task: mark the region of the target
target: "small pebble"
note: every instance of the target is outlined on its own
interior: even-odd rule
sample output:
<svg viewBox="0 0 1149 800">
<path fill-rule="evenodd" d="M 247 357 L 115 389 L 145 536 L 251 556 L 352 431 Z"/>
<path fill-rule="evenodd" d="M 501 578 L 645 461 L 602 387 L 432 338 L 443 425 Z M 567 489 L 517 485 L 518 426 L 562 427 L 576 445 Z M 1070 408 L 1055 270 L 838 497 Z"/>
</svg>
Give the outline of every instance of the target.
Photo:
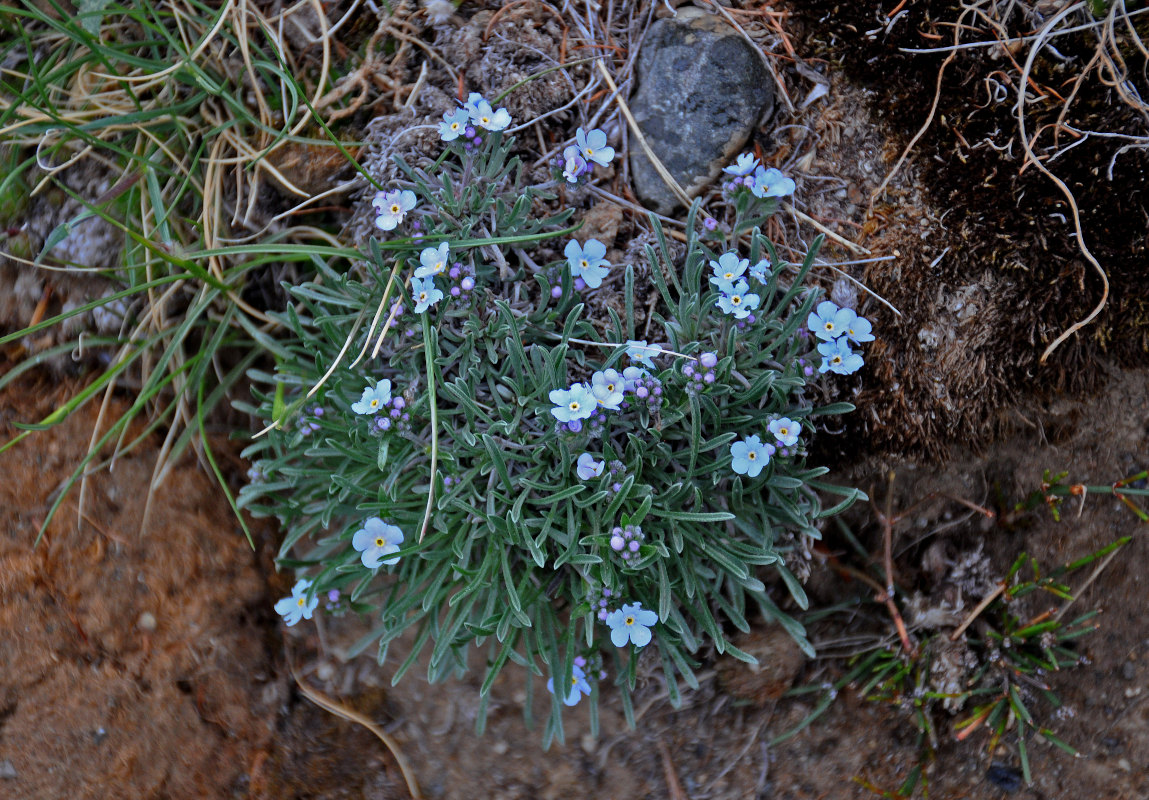
<svg viewBox="0 0 1149 800">
<path fill-rule="evenodd" d="M 585 733 L 580 739 L 580 745 L 586 754 L 593 754 L 597 748 L 597 739 L 589 733 Z"/>
<path fill-rule="evenodd" d="M 0 761 L 0 779 L 12 780 L 17 778 L 17 773 L 11 761 L 7 760 Z"/>
<path fill-rule="evenodd" d="M 1118 760 L 1117 764 L 1120 769 L 1126 772 L 1131 772 L 1131 764 L 1126 758 L 1122 758 Z"/>
<path fill-rule="evenodd" d="M 334 677 L 335 669 L 334 665 L 329 662 L 324 662 L 317 665 L 316 674 L 319 679 L 325 681 L 331 680 Z"/>
<path fill-rule="evenodd" d="M 1121 675 L 1124 680 L 1130 681 L 1134 680 L 1136 673 L 1135 665 L 1131 661 L 1127 661 L 1122 664 L 1121 671 Z"/>
<path fill-rule="evenodd" d="M 144 612 L 138 617 L 137 626 L 140 630 L 147 632 L 154 632 L 157 627 L 157 621 L 155 616 L 149 612 Z"/>
</svg>

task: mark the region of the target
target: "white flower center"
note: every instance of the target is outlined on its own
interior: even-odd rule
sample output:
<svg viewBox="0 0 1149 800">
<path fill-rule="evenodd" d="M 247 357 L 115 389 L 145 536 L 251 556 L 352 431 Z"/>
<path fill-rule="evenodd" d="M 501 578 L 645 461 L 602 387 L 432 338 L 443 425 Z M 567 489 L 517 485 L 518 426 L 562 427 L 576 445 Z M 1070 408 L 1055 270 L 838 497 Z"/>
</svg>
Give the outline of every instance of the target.
<svg viewBox="0 0 1149 800">
<path fill-rule="evenodd" d="M 606 388 L 608 392 L 613 393 L 615 390 L 615 384 L 611 383 L 607 383 Z"/>
<path fill-rule="evenodd" d="M 752 451 L 750 451 L 747 455 L 747 459 L 751 461 L 755 461 L 757 456 L 756 452 Z"/>
<path fill-rule="evenodd" d="M 824 329 L 829 332 L 829 331 L 833 331 L 835 327 L 833 322 L 826 322 L 824 326 Z"/>
<path fill-rule="evenodd" d="M 581 407 L 580 403 L 576 401 L 572 401 L 569 405 L 569 409 L 572 411 L 578 411 Z"/>
<path fill-rule="evenodd" d="M 742 301 L 741 296 L 737 295 L 733 295 L 730 300 L 732 305 L 739 305 Z"/>
</svg>

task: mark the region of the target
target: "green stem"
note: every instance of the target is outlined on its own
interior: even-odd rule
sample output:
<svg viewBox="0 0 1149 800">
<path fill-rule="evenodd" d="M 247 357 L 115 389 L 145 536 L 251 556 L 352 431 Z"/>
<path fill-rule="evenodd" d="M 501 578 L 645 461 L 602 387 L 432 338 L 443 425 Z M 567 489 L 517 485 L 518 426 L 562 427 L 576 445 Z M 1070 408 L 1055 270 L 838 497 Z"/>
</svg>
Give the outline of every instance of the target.
<svg viewBox="0 0 1149 800">
<path fill-rule="evenodd" d="M 432 335 L 429 314 L 423 313 L 422 320 L 425 361 L 429 392 L 431 435 L 431 452 L 430 479 L 428 485 L 428 496 L 423 520 L 420 530 L 419 541 L 422 542 L 429 524 L 433 505 L 437 467 L 438 445 L 436 386 Z"/>
</svg>

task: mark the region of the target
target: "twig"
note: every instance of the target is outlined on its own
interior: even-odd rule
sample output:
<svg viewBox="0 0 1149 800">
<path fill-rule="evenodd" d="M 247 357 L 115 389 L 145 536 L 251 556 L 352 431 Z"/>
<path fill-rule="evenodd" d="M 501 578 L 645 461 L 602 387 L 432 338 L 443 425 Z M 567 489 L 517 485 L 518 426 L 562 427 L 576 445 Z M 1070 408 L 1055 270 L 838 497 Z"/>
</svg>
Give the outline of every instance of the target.
<svg viewBox="0 0 1149 800">
<path fill-rule="evenodd" d="M 957 627 L 949 637 L 951 641 L 956 641 L 982 612 L 999 596 L 1001 595 L 1005 588 L 1005 583 L 1001 582 L 989 593 L 982 600 L 971 612 L 958 628 Z"/>
<path fill-rule="evenodd" d="M 871 255 L 872 251 L 860 245 L 846 239 L 808 215 L 795 208 L 791 204 L 787 204 L 782 207 L 800 220 L 809 224 L 830 238 L 834 240 L 856 253 L 867 255 Z"/>
</svg>

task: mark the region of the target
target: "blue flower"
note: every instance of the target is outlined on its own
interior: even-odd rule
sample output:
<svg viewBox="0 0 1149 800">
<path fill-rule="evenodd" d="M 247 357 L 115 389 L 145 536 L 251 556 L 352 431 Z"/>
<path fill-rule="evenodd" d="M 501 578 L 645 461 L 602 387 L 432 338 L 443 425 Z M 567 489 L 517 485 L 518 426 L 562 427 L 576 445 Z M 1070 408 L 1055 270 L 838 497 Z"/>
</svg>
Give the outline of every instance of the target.
<svg viewBox="0 0 1149 800">
<path fill-rule="evenodd" d="M 632 365 L 625 368 L 622 372 L 624 383 L 624 392 L 632 392 L 635 390 L 637 383 L 648 375 L 647 371 L 641 367 Z"/>
<path fill-rule="evenodd" d="M 581 278 L 591 288 L 597 288 L 601 286 L 602 280 L 608 273 L 610 265 L 605 258 L 606 249 L 605 245 L 596 239 L 587 239 L 586 245 L 580 246 L 577 240 L 571 240 L 563 250 L 571 270 L 572 277 Z"/>
<path fill-rule="evenodd" d="M 605 466 L 605 461 L 596 461 L 591 454 L 584 452 L 578 458 L 576 467 L 576 471 L 581 481 L 586 481 L 599 476 L 603 473 Z"/>
<path fill-rule="evenodd" d="M 591 688 L 586 679 L 584 670 L 576 664 L 572 665 L 571 687 L 569 692 L 563 698 L 564 705 L 573 706 L 579 702 L 583 694 L 591 695 Z M 547 684 L 547 691 L 554 695 L 554 677 L 548 679 Z"/>
<path fill-rule="evenodd" d="M 351 405 L 353 412 L 360 415 L 370 415 L 375 413 L 391 402 L 391 380 L 383 379 L 374 387 L 365 387 L 360 400 Z"/>
<path fill-rule="evenodd" d="M 436 288 L 433 278 L 422 278 L 412 277 L 410 282 L 412 295 L 415 302 L 414 312 L 421 314 L 444 297 L 443 292 Z"/>
<path fill-rule="evenodd" d="M 760 299 L 758 295 L 748 292 L 749 287 L 745 280 L 740 279 L 734 284 L 724 289 L 716 304 L 722 311 L 733 316 L 737 319 L 744 319 L 748 317 L 753 309 L 758 307 Z"/>
<path fill-rule="evenodd" d="M 601 129 L 594 129 L 589 132 L 580 127 L 576 130 L 576 141 L 580 152 L 587 161 L 592 161 L 605 167 L 614 158 L 615 150 L 606 144 L 607 140 L 606 134 Z"/>
<path fill-rule="evenodd" d="M 282 598 L 275 604 L 274 609 L 277 613 L 284 617 L 286 625 L 293 626 L 303 619 L 312 619 L 312 613 L 318 604 L 318 597 L 313 597 L 308 601 L 307 594 L 307 589 L 312 585 L 312 581 L 300 578 L 293 587 L 291 597 Z"/>
<path fill-rule="evenodd" d="M 378 517 L 371 517 L 364 522 L 364 527 L 355 532 L 352 541 L 354 549 L 360 552 L 362 565 L 369 569 L 378 568 L 381 564 L 394 565 L 399 561 L 399 556 L 384 560 L 384 556 L 398 552 L 399 546 L 404 540 L 404 535 L 398 527 L 387 523 Z"/>
<path fill-rule="evenodd" d="M 661 354 L 661 348 L 655 345 L 648 345 L 646 340 L 628 340 L 626 344 L 626 354 L 631 360 L 641 364 L 651 369 L 657 368 L 651 358 L 655 355 Z"/>
<path fill-rule="evenodd" d="M 438 124 L 439 134 L 442 141 L 447 142 L 453 141 L 463 135 L 469 121 L 470 116 L 468 110 L 464 108 L 460 108 L 443 114 L 443 122 Z"/>
<path fill-rule="evenodd" d="M 619 410 L 619 405 L 622 401 L 625 387 L 625 382 L 622 375 L 614 369 L 595 372 L 592 376 L 591 385 L 592 392 L 600 405 L 611 410 Z"/>
<path fill-rule="evenodd" d="M 837 374 L 851 374 L 861 368 L 864 362 L 862 356 L 852 351 L 846 337 L 842 336 L 832 342 L 819 343 L 818 350 L 823 357 L 822 363 L 819 369 L 820 374 L 831 371 Z"/>
<path fill-rule="evenodd" d="M 416 198 L 413 192 L 409 190 L 393 190 L 388 192 L 378 192 L 372 202 L 378 213 L 375 224 L 383 231 L 393 231 L 404 218 L 406 213 L 414 208 L 416 204 Z"/>
<path fill-rule="evenodd" d="M 801 432 L 801 428 L 800 424 L 786 417 L 769 422 L 768 428 L 770 431 L 781 444 L 787 447 L 795 445 Z"/>
<path fill-rule="evenodd" d="M 579 177 L 583 174 L 588 171 L 588 165 L 586 161 L 582 156 L 581 152 L 576 145 L 570 145 L 564 149 L 563 156 L 563 176 L 570 183 L 577 183 Z"/>
<path fill-rule="evenodd" d="M 432 247 L 424 248 L 420 254 L 420 260 L 421 266 L 415 269 L 414 274 L 415 278 L 426 278 L 444 273 L 447 269 L 447 263 L 449 259 L 449 242 L 441 242 L 437 248 Z"/>
<path fill-rule="evenodd" d="M 478 104 L 484 99 L 480 93 L 473 92 L 468 94 L 468 99 L 462 106 L 468 113 L 468 114 L 473 116 L 476 113 Z"/>
<path fill-rule="evenodd" d="M 769 461 L 776 448 L 770 444 L 764 444 L 757 435 L 751 435 L 743 440 L 735 442 L 731 445 L 732 468 L 736 474 L 744 474 L 751 478 L 757 477 Z"/>
<path fill-rule="evenodd" d="M 654 611 L 643 609 L 641 603 L 625 604 L 619 609 L 608 615 L 606 623 L 611 629 L 611 641 L 617 647 L 623 647 L 629 642 L 640 648 L 646 646 L 651 640 L 652 636 L 649 628 L 660 620 Z"/>
<path fill-rule="evenodd" d="M 485 129 L 492 131 L 501 131 L 507 128 L 511 122 L 511 117 L 505 108 L 500 108 L 496 111 L 492 109 L 490 103 L 480 97 L 469 111 L 470 118 L 473 123 Z"/>
<path fill-rule="evenodd" d="M 869 320 L 863 317 L 859 316 L 855 313 L 853 318 L 849 324 L 845 327 L 845 331 L 848 338 L 855 343 L 860 344 L 865 342 L 874 341 L 875 337 L 872 333 L 872 326 Z"/>
<path fill-rule="evenodd" d="M 833 301 L 824 301 L 818 304 L 815 312 L 811 312 L 807 320 L 807 328 L 819 338 L 828 341 L 834 340 L 846 333 L 856 314 L 852 310 L 839 308 Z"/>
<path fill-rule="evenodd" d="M 770 262 L 764 259 L 749 268 L 749 275 L 764 284 L 767 283 L 771 275 Z"/>
<path fill-rule="evenodd" d="M 781 197 L 791 195 L 795 192 L 796 184 L 792 179 L 786 177 L 778 170 L 774 168 L 767 169 L 759 165 L 754 172 L 754 182 L 750 189 L 754 195 L 760 198 Z"/>
<path fill-rule="evenodd" d="M 584 383 L 575 383 L 568 389 L 554 389 L 549 394 L 549 399 L 556 406 L 550 411 L 559 422 L 567 422 L 589 418 L 598 406 L 597 400 L 589 388 Z"/>
<path fill-rule="evenodd" d="M 741 276 L 745 273 L 749 263 L 748 259 L 739 259 L 736 253 L 731 252 L 723 254 L 717 261 L 712 260 L 709 262 L 714 275 L 710 279 L 710 283 L 720 291 L 727 292 Z"/>
<path fill-rule="evenodd" d="M 740 154 L 737 158 L 736 163 L 723 169 L 723 173 L 736 176 L 744 176 L 752 174 L 758 166 L 758 159 L 750 152 Z"/>
</svg>

